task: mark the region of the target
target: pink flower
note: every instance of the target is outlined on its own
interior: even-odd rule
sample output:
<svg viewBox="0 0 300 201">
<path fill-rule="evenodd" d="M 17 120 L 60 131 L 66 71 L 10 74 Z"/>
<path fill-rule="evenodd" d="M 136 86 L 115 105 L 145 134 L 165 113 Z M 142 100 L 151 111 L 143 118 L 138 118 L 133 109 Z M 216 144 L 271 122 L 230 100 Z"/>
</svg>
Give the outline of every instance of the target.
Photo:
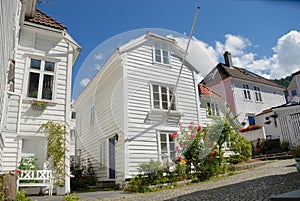
<svg viewBox="0 0 300 201">
<path fill-rule="evenodd" d="M 188 129 L 192 129 L 193 127 L 193 125 L 192 124 L 188 126 Z"/>
<path fill-rule="evenodd" d="M 177 146 L 175 148 L 177 152 L 179 150 L 179 146 Z"/>
<path fill-rule="evenodd" d="M 176 130 L 176 132 L 171 134 L 170 136 L 173 138 L 179 137 L 178 136 L 178 132 Z"/>
<path fill-rule="evenodd" d="M 183 125 L 180 123 L 178 123 L 178 126 L 181 127 Z"/>
<path fill-rule="evenodd" d="M 193 132 L 190 136 L 191 138 L 195 138 L 196 136 L 197 135 Z"/>
<path fill-rule="evenodd" d="M 203 128 L 202 127 L 198 125 L 199 126 L 195 126 L 195 128 L 198 132 L 199 131 Z"/>
<path fill-rule="evenodd" d="M 193 125 L 195 123 L 193 121 L 189 123 Z"/>
</svg>

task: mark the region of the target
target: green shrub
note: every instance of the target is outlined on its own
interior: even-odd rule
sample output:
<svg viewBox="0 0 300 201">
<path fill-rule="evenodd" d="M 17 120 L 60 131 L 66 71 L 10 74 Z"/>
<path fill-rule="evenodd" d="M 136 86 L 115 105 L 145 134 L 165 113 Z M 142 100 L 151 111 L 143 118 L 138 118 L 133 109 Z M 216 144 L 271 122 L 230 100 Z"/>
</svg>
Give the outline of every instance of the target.
<svg viewBox="0 0 300 201">
<path fill-rule="evenodd" d="M 226 161 L 231 164 L 236 164 L 240 163 L 244 161 L 243 157 L 239 156 L 241 155 L 235 154 L 237 155 L 232 155 L 227 158 Z"/>
<path fill-rule="evenodd" d="M 71 194 L 65 195 L 64 198 L 65 201 L 77 201 L 81 199 L 80 197 L 75 194 L 77 193 L 73 193 Z"/>
<path fill-rule="evenodd" d="M 289 142 L 284 140 L 280 142 L 280 146 L 283 151 L 289 151 Z"/>
<path fill-rule="evenodd" d="M 252 146 L 250 142 L 244 137 L 237 133 L 233 133 L 230 137 L 231 147 L 230 146 L 231 151 L 232 151 L 236 154 L 240 156 L 243 161 L 245 161 L 251 158 L 252 154 Z"/>
<path fill-rule="evenodd" d="M 25 192 L 23 190 L 19 190 L 21 191 L 18 191 L 17 196 L 17 201 L 32 201 L 32 199 L 26 197 Z"/>
</svg>

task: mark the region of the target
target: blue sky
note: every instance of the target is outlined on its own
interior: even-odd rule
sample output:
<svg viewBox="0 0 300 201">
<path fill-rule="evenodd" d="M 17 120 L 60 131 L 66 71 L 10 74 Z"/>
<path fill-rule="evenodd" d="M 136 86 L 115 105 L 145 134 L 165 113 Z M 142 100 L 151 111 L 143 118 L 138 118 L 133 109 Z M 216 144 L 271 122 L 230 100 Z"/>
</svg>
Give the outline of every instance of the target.
<svg viewBox="0 0 300 201">
<path fill-rule="evenodd" d="M 77 0 L 68 1 L 58 0 L 45 0 L 43 4 L 37 5 L 40 9 L 66 26 L 73 37 L 82 47 L 82 51 L 73 69 L 73 84 L 85 60 L 93 50 L 114 36 L 133 30 L 147 28 L 165 29 L 188 35 L 196 12 L 197 6 L 201 7 L 193 36 L 200 41 L 195 45 L 200 46 L 211 58 L 213 65 L 219 62 L 223 62 L 222 54 L 226 49 L 232 53 L 234 65 L 245 68 L 269 78 L 280 78 L 288 75 L 300 68 L 300 59 L 299 55 L 300 49 L 300 1 L 294 0 L 183 0 L 105 0 L 91 0 L 87 1 Z"/>
</svg>

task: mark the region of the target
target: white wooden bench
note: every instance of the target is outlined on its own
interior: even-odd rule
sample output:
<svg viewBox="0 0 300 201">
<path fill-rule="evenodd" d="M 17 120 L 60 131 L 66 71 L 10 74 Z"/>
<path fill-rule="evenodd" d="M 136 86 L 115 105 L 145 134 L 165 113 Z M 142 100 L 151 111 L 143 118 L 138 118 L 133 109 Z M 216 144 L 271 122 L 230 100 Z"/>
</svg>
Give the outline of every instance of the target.
<svg viewBox="0 0 300 201">
<path fill-rule="evenodd" d="M 52 170 L 21 170 L 22 174 L 18 176 L 17 183 L 17 188 L 19 191 L 19 187 L 48 187 L 49 195 L 52 196 L 53 190 L 53 179 Z M 22 181 L 27 181 L 26 183 L 20 182 Z"/>
</svg>

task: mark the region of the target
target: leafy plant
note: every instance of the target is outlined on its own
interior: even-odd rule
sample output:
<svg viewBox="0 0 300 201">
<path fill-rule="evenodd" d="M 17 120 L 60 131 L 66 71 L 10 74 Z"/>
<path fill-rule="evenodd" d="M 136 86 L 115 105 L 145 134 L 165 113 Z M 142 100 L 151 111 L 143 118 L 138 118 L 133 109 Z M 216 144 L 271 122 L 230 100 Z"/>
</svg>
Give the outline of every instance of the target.
<svg viewBox="0 0 300 201">
<path fill-rule="evenodd" d="M 23 190 L 19 190 L 21 191 L 18 191 L 17 196 L 17 201 L 32 201 L 32 199 L 26 197 L 25 192 Z"/>
<path fill-rule="evenodd" d="M 284 151 L 288 151 L 289 149 L 289 142 L 284 140 L 280 142 L 280 148 Z"/>
<path fill-rule="evenodd" d="M 80 197 L 75 194 L 77 193 L 71 193 L 73 194 L 68 194 L 64 196 L 64 200 L 67 201 L 76 201 L 82 199 Z"/>
<path fill-rule="evenodd" d="M 67 150 L 66 143 L 66 136 L 67 132 L 66 129 L 66 125 L 62 122 L 49 121 L 46 123 L 42 124 L 39 130 L 47 133 L 47 159 L 53 167 L 54 172 L 55 180 L 54 184 L 58 186 L 64 186 L 66 170 L 65 169 L 65 154 Z"/>
<path fill-rule="evenodd" d="M 18 169 L 23 170 L 37 170 L 38 164 L 37 162 L 37 158 L 33 156 L 22 156 L 18 166 L 17 167 Z"/>
<path fill-rule="evenodd" d="M 230 137 L 231 146 L 230 148 L 235 154 L 240 155 L 241 159 L 245 161 L 249 159 L 252 155 L 252 146 L 250 142 L 244 137 L 240 135 L 237 133 L 232 133 Z"/>
<path fill-rule="evenodd" d="M 299 145 L 295 147 L 292 149 L 292 153 L 294 158 L 300 158 L 300 143 Z"/>
</svg>

